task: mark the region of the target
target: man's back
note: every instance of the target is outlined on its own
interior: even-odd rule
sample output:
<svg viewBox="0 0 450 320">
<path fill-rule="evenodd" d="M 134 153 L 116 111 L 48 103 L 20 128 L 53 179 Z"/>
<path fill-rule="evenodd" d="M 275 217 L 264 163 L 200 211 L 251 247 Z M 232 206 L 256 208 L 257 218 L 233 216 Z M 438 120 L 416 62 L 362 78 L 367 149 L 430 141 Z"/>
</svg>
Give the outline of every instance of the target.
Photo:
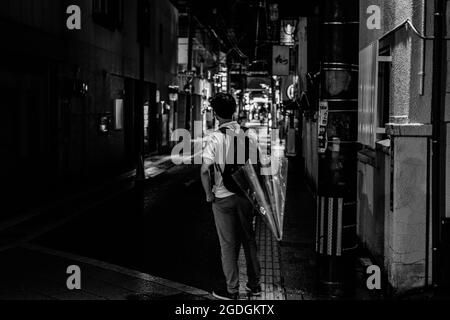
<svg viewBox="0 0 450 320">
<path fill-rule="evenodd" d="M 228 177 L 230 167 L 238 167 L 246 164 L 249 159 L 251 163 L 257 164 L 258 158 L 258 147 L 256 134 L 252 131 L 242 127 L 236 122 L 230 122 L 224 124 L 215 132 L 211 136 L 206 147 L 203 155 L 205 163 L 215 165 L 215 182 L 216 180 L 215 193 L 216 197 L 221 198 L 233 195 L 236 191 L 234 184 Z M 226 186 L 233 185 L 227 190 Z M 223 178 L 225 173 L 225 184 Z"/>
<path fill-rule="evenodd" d="M 226 158 L 230 151 L 233 144 L 233 137 L 230 135 L 224 135 L 219 129 L 213 133 L 210 137 L 206 147 L 203 153 L 203 159 L 206 164 L 213 164 L 219 166 L 223 173 L 225 169 Z M 215 174 L 215 185 L 213 189 L 214 194 L 218 198 L 226 198 L 235 194 L 226 189 L 223 182 L 223 178 L 221 173 L 216 166 L 214 170 Z M 220 128 L 225 128 L 235 133 L 240 132 L 241 128 L 239 124 L 235 121 L 223 124 Z"/>
</svg>

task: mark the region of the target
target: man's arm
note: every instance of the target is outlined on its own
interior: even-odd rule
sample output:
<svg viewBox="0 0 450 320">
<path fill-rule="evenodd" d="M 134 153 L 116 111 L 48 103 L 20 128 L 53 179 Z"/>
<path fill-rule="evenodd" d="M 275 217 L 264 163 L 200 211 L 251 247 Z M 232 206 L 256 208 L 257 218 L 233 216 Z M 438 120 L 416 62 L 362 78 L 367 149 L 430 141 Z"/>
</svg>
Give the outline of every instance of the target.
<svg viewBox="0 0 450 320">
<path fill-rule="evenodd" d="M 210 170 L 212 164 L 203 164 L 201 168 L 201 178 L 202 184 L 206 194 L 207 202 L 211 203 L 212 202 L 214 201 L 214 195 L 212 191 L 211 181 Z"/>
</svg>

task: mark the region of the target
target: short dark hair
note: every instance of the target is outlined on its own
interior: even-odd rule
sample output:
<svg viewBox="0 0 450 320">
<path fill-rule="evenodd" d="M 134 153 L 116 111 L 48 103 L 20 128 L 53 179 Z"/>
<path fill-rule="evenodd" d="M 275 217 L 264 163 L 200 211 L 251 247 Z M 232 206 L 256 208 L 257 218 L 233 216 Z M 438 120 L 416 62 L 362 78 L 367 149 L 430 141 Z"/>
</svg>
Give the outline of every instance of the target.
<svg viewBox="0 0 450 320">
<path fill-rule="evenodd" d="M 225 93 L 217 93 L 211 100 L 211 106 L 216 114 L 220 117 L 224 119 L 231 119 L 236 111 L 237 109 L 237 104 L 234 98 L 231 94 Z"/>
</svg>

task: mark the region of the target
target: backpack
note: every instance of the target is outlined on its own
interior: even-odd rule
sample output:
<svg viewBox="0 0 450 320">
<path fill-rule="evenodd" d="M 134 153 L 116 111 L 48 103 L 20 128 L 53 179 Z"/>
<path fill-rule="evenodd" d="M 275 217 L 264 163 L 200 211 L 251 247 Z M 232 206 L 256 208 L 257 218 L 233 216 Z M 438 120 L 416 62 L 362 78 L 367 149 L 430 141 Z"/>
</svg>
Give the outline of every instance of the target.
<svg viewBox="0 0 450 320">
<path fill-rule="evenodd" d="M 234 137 L 234 148 L 233 152 L 234 156 L 234 160 L 232 164 L 225 162 L 225 167 L 223 172 L 221 166 L 216 164 L 216 168 L 220 173 L 222 177 L 223 183 L 226 189 L 231 192 L 240 195 L 244 195 L 244 191 L 242 191 L 241 187 L 237 184 L 235 179 L 238 179 L 239 170 L 243 168 L 250 158 L 250 150 L 251 142 L 249 137 L 245 134 L 248 130 L 248 128 L 240 127 L 244 134 L 245 139 L 239 139 L 239 135 Z M 245 163 L 238 164 L 238 150 L 242 150 L 243 144 L 245 144 Z M 226 136 L 228 128 L 224 127 L 219 129 L 220 132 Z M 257 160 L 259 164 L 259 152 L 256 148 L 257 154 Z M 229 158 L 228 155 L 226 155 L 227 159 Z"/>
</svg>

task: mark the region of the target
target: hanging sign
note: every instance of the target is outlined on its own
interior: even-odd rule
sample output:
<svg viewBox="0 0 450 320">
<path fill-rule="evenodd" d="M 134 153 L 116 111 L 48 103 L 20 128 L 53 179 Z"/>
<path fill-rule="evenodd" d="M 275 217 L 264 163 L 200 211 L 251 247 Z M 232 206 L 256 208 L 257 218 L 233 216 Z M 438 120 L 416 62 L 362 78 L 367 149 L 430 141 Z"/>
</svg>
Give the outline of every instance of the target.
<svg viewBox="0 0 450 320">
<path fill-rule="evenodd" d="M 281 30 L 280 41 L 282 45 L 289 46 L 294 46 L 295 44 L 295 35 L 297 31 L 297 26 L 296 28 L 297 21 L 293 20 L 282 20 L 281 23 Z"/>
<path fill-rule="evenodd" d="M 275 76 L 287 76 L 289 75 L 290 65 L 290 51 L 289 47 L 285 46 L 273 46 L 272 69 L 272 74 Z"/>
</svg>

